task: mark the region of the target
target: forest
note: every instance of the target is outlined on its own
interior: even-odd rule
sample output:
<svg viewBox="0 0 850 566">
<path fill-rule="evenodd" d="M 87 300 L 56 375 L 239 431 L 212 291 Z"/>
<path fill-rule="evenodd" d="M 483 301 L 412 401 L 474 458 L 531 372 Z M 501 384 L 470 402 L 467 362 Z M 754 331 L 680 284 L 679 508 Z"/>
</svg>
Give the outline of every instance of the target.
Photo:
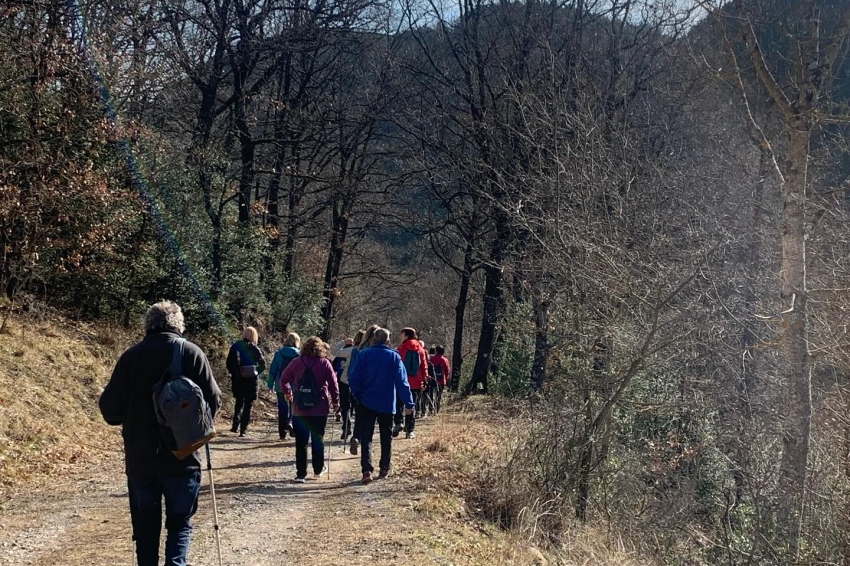
<svg viewBox="0 0 850 566">
<path fill-rule="evenodd" d="M 1 0 L 0 7 L 0 323 L 40 302 L 78 319 L 137 326 L 148 304 L 167 297 L 183 305 L 189 330 L 210 342 L 230 340 L 247 323 L 270 339 L 292 331 L 336 341 L 369 323 L 416 327 L 427 343 L 445 344 L 452 363 L 451 388 L 464 395 L 485 394 L 527 408 L 527 435 L 489 480 L 496 494 L 482 512 L 508 528 L 534 507 L 541 537 L 555 545 L 568 525 L 594 523 L 649 540 L 661 561 L 679 564 L 847 564 L 850 556 L 850 9 L 845 0 L 161 0 Z"/>
</svg>

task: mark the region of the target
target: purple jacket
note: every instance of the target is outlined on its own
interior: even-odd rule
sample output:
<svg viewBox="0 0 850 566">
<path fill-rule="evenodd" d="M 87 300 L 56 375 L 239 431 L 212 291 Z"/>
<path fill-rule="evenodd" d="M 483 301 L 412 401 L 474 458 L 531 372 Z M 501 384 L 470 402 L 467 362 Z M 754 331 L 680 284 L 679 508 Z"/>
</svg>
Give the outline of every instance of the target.
<svg viewBox="0 0 850 566">
<path fill-rule="evenodd" d="M 292 408 L 294 416 L 327 416 L 330 411 L 330 404 L 339 404 L 339 389 L 336 376 L 331 363 L 328 359 L 322 358 L 299 356 L 288 365 L 281 375 L 279 382 L 279 386 L 286 396 L 291 396 L 293 387 L 297 386 L 306 367 L 311 369 L 315 380 L 321 391 L 321 401 L 314 407 L 307 409 L 301 408 L 293 401 Z"/>
</svg>

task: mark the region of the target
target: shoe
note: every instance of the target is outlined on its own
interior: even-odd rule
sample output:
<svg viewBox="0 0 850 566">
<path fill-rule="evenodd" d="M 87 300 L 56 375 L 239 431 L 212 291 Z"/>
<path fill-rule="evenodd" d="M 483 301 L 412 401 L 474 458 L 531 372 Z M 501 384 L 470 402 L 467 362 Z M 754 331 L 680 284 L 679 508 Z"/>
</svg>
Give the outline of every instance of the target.
<svg viewBox="0 0 850 566">
<path fill-rule="evenodd" d="M 367 485 L 373 481 L 372 475 L 371 472 L 364 472 L 362 478 L 361 483 L 365 485 Z"/>
<path fill-rule="evenodd" d="M 232 426 L 230 430 L 231 433 L 237 433 L 238 431 L 238 430 L 237 426 Z"/>
<path fill-rule="evenodd" d="M 246 431 L 242 431 L 239 433 L 239 437 L 245 437 L 246 435 Z"/>
<path fill-rule="evenodd" d="M 359 442 L 356 437 L 352 437 L 349 448 L 350 448 L 350 453 L 353 455 L 357 455 L 358 453 Z"/>
<path fill-rule="evenodd" d="M 410 433 L 406 433 L 406 438 L 409 439 L 415 439 L 415 432 L 408 432 Z"/>
<path fill-rule="evenodd" d="M 316 473 L 314 473 L 314 477 L 319 478 L 325 475 L 326 475 L 328 470 L 327 465 L 325 465 L 320 472 Z"/>
<path fill-rule="evenodd" d="M 294 429 L 291 423 L 287 423 L 285 426 L 287 432 L 294 438 Z"/>
<path fill-rule="evenodd" d="M 344 433 L 343 433 L 340 438 L 340 440 L 345 441 L 347 439 L 347 435 Z"/>
<path fill-rule="evenodd" d="M 388 469 L 381 469 L 380 471 L 377 479 L 385 479 L 389 476 L 390 472 L 390 469 L 386 468 Z"/>
<path fill-rule="evenodd" d="M 335 412 L 335 420 L 336 422 L 340 422 L 341 420 L 341 415 L 338 411 L 336 414 Z"/>
<path fill-rule="evenodd" d="M 306 483 L 306 478 L 302 477 L 296 476 L 293 481 L 295 483 L 302 483 L 300 484 Z"/>
<path fill-rule="evenodd" d="M 404 427 L 400 424 L 396 424 L 392 430 L 392 437 L 395 438 L 399 436 L 399 435 L 402 431 Z"/>
</svg>

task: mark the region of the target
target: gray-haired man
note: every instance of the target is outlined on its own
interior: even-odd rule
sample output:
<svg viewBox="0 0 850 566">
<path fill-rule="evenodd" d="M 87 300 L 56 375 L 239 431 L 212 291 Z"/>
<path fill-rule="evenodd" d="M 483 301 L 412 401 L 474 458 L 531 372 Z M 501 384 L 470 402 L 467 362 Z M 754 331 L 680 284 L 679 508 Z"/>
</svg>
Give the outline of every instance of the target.
<svg viewBox="0 0 850 566">
<path fill-rule="evenodd" d="M 162 500 L 165 500 L 165 525 L 167 530 L 165 566 L 185 566 L 192 528 L 191 519 L 196 510 L 200 485 L 200 461 L 198 452 L 180 461 L 163 445 L 152 399 L 152 388 L 171 364 L 175 342 L 183 337 L 184 319 L 180 307 L 173 302 L 163 301 L 150 307 L 145 318 L 145 338 L 122 354 L 99 401 L 101 413 L 109 425 L 122 425 L 132 524 L 139 566 L 157 566 L 162 519 Z M 207 358 L 198 346 L 185 340 L 183 344 L 182 373 L 199 386 L 213 414 L 221 407 L 220 390 L 215 381 Z"/>
</svg>

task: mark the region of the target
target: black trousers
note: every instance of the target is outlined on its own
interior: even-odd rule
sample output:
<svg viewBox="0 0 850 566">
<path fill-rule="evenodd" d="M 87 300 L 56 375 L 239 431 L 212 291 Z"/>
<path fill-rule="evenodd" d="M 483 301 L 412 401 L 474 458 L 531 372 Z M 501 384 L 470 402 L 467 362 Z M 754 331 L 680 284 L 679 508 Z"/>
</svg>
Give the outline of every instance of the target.
<svg viewBox="0 0 850 566">
<path fill-rule="evenodd" d="M 358 434 L 361 445 L 361 467 L 363 473 L 375 471 L 372 465 L 372 446 L 375 424 L 378 424 L 380 437 L 381 451 L 379 466 L 381 470 L 389 470 L 391 461 L 392 430 L 393 420 L 393 414 L 379 413 L 361 404 L 358 408 L 357 420 Z"/>
<path fill-rule="evenodd" d="M 233 417 L 232 429 L 239 427 L 241 432 L 245 433 L 251 418 L 251 411 L 253 403 L 255 399 L 251 397 L 237 397 L 235 401 L 235 407 Z"/>
<path fill-rule="evenodd" d="M 328 417 L 322 416 L 307 417 L 303 416 L 293 416 L 293 422 L 295 434 L 296 460 L 296 470 L 298 478 L 304 478 L 307 474 L 307 446 L 309 441 L 311 447 L 312 465 L 314 473 L 318 474 L 322 471 L 325 461 L 325 453 L 324 438 Z"/>
<path fill-rule="evenodd" d="M 408 415 L 403 414 L 406 408 L 400 399 L 397 398 L 397 403 L 396 412 L 394 418 L 394 423 L 397 425 L 404 423 L 404 431 L 407 433 L 414 431 L 415 427 L 416 413 L 422 402 L 422 390 L 418 389 L 411 389 L 414 402 L 414 409 L 412 413 Z"/>
<path fill-rule="evenodd" d="M 346 439 L 352 432 L 352 424 L 351 411 L 353 403 L 349 385 L 339 381 L 340 406 L 340 410 L 342 417 L 342 421 L 343 439 Z"/>
</svg>

